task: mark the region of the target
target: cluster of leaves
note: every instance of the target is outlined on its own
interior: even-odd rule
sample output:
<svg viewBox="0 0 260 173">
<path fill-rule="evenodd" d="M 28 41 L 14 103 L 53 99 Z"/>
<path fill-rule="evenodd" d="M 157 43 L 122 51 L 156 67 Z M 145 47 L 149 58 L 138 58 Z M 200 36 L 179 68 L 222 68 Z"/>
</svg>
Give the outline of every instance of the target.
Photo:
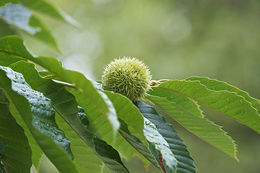
<svg viewBox="0 0 260 173">
<path fill-rule="evenodd" d="M 152 164 L 163 172 L 172 173 L 196 173 L 196 168 L 187 148 L 170 123 L 166 122 L 164 116 L 173 119 L 193 134 L 230 156 L 237 159 L 235 143 L 229 135 L 218 126 L 204 116 L 199 105 L 205 106 L 220 112 L 260 133 L 260 105 L 259 100 L 252 98 L 245 92 L 224 82 L 201 77 L 193 77 L 183 80 L 169 80 L 153 86 L 142 101 L 132 102 L 125 96 L 105 90 L 100 83 L 88 80 L 85 76 L 78 72 L 65 69 L 59 61 L 54 58 L 42 57 L 36 57 L 31 54 L 24 45 L 23 40 L 16 36 L 9 36 L 0 39 L 0 105 L 1 109 L 0 116 L 0 172 L 29 172 L 32 165 L 37 169 L 41 157 L 44 153 L 61 173 L 101 172 L 105 164 L 113 172 L 118 173 L 129 172 L 121 159 L 122 157 L 128 160 L 133 156 L 137 156 L 144 161 L 145 166 Z M 36 70 L 40 68 L 45 71 Z"/>
<path fill-rule="evenodd" d="M 61 10 L 56 8 L 49 3 L 44 0 L 5 0 L 0 2 L 0 20 L 2 19 L 6 24 L 10 25 L 14 33 L 25 33 L 30 35 L 44 43 L 49 45 L 57 50 L 58 50 L 58 47 L 54 37 L 45 25 L 40 16 L 41 14 L 57 20 L 59 21 L 68 23 L 76 27 L 77 22 L 71 17 L 67 14 Z"/>
<path fill-rule="evenodd" d="M 146 166 L 152 164 L 162 172 L 173 173 L 196 173 L 196 168 L 187 148 L 171 124 L 166 121 L 164 116 L 173 119 L 190 132 L 233 158 L 237 159 L 236 146 L 231 137 L 217 125 L 205 117 L 200 107 L 202 105 L 220 112 L 260 133 L 260 105 L 259 100 L 252 98 L 245 92 L 224 82 L 201 77 L 193 77 L 183 80 L 169 80 L 153 85 L 146 95 L 144 99 L 134 103 L 124 96 L 106 90 L 100 83 L 88 80 L 85 76 L 80 73 L 63 68 L 61 62 L 53 58 L 33 56 L 24 45 L 23 40 L 16 36 L 10 36 L 0 39 L 0 173 L 11 172 L 29 172 L 33 165 L 38 171 L 39 161 L 44 153 L 61 173 L 70 173 L 101 172 L 105 164 L 114 173 L 129 172 L 127 168 L 123 163 L 121 158 L 128 160 L 134 156 L 138 156 Z M 57 45 L 53 37 L 37 16 L 41 13 L 62 21 L 73 23 L 64 12 L 56 9 L 50 4 L 42 0 L 5 0 L 0 2 L 0 18 L 12 26 L 16 32 L 25 32 L 57 49 Z"/>
</svg>

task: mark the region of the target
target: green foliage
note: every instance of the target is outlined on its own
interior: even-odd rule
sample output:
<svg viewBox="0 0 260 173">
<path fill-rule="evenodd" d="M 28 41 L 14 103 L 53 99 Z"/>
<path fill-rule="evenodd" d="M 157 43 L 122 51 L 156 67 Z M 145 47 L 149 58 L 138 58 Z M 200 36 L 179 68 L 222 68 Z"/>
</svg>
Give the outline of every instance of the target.
<svg viewBox="0 0 260 173">
<path fill-rule="evenodd" d="M 38 1 L 30 0 L 20 0 L 21 4 L 22 4 L 28 8 L 33 10 L 34 11 L 41 13 L 45 15 L 61 21 L 70 23 L 70 22 L 66 17 L 66 13 L 59 9 L 57 9 L 54 7 L 49 3 L 44 0 L 36 0 Z"/>
<path fill-rule="evenodd" d="M 32 165 L 38 169 L 38 164 L 41 157 L 44 153 L 57 169 L 62 173 L 69 173 L 102 172 L 104 165 L 115 173 L 129 173 L 128 167 L 122 161 L 122 157 L 128 160 L 134 156 L 138 156 L 146 166 L 153 164 L 160 172 L 169 173 L 193 173 L 197 171 L 192 158 L 184 142 L 174 129 L 174 126 L 167 122 L 167 118 L 171 118 L 193 134 L 237 160 L 237 147 L 231 137 L 220 127 L 205 117 L 201 107 L 206 106 L 224 114 L 260 133 L 260 109 L 259 100 L 253 98 L 247 93 L 224 82 L 202 77 L 192 77 L 185 80 L 172 80 L 155 82 L 156 85 L 149 86 L 151 78 L 150 73 L 146 66 L 135 59 L 127 59 L 117 60 L 107 67 L 103 76 L 103 85 L 89 80 L 81 73 L 65 69 L 60 61 L 54 58 L 42 57 L 35 57 L 25 46 L 23 40 L 16 36 L 9 36 L 0 39 L 0 130 L 0 172 L 13 172 L 17 171 L 28 172 Z M 24 6 L 33 10 L 46 14 L 59 20 L 66 20 L 60 12 L 44 1 L 38 0 L 34 2 L 22 0 L 20 5 L 10 4 L 1 8 L 7 11 L 2 10 L 6 21 L 8 21 L 7 8 L 20 7 L 27 11 L 18 16 L 29 12 Z M 38 19 L 31 22 L 33 13 L 30 12 L 29 18 L 21 25 L 11 18 L 9 22 L 27 31 L 41 27 L 41 32 L 45 32 Z M 40 38 L 49 40 L 47 31 Z M 41 73 L 36 69 L 43 69 L 47 72 Z M 10 1 L 3 1 L 2 5 Z"/>
<path fill-rule="evenodd" d="M 4 155 L 5 150 L 5 146 L 3 142 L 1 140 L 0 143 L 0 173 L 5 173 L 4 165 L 1 163 L 3 155 Z"/>
<path fill-rule="evenodd" d="M 41 125 L 46 125 L 44 124 L 37 124 L 33 125 L 33 112 L 38 110 L 42 113 L 47 115 L 44 109 L 37 109 L 40 104 L 44 104 L 46 103 L 36 102 L 36 109 L 34 110 L 30 106 L 29 101 L 35 101 L 33 100 L 28 100 L 23 96 L 25 92 L 29 92 L 24 89 L 29 89 L 29 87 L 24 87 L 23 85 L 26 85 L 23 79 L 19 74 L 17 77 L 16 73 L 12 71 L 8 68 L 2 68 L 0 72 L 1 85 L 0 85 L 3 89 L 10 103 L 10 109 L 12 114 L 15 118 L 18 117 L 23 120 L 17 122 L 24 128 L 28 128 L 31 134 L 37 143 L 46 155 L 55 165 L 60 172 L 77 172 L 76 168 L 73 163 L 68 154 L 59 146 L 54 142 L 53 138 L 49 137 L 39 130 Z M 21 89 L 19 86 L 19 84 L 23 86 Z M 26 95 L 30 95 L 32 93 L 26 93 Z M 62 139 L 61 144 L 65 141 Z"/>
<path fill-rule="evenodd" d="M 53 82 L 53 81 L 46 79 L 40 78 L 36 70 L 35 69 L 33 64 L 22 61 L 20 61 L 10 66 L 15 70 L 23 73 L 25 78 L 34 89 L 36 89 L 49 96 L 52 101 L 53 106 L 56 111 L 69 125 L 71 127 L 70 130 L 74 130 L 78 136 L 77 140 L 82 142 L 81 140 L 90 147 L 91 147 L 94 152 L 96 152 L 97 156 L 102 159 L 105 164 L 113 169 L 120 169 L 118 168 L 125 169 L 120 159 L 119 162 L 117 157 L 104 157 L 103 152 L 107 153 L 112 152 L 117 153 L 112 147 L 108 146 L 105 148 L 108 150 L 102 149 L 103 150 L 95 149 L 100 147 L 94 145 L 93 138 L 93 132 L 89 131 L 88 123 L 85 123 L 90 121 L 87 119 L 86 115 L 82 109 L 83 108 L 78 108 L 75 99 L 63 86 Z M 76 152 L 83 153 L 87 151 L 81 150 L 77 150 L 76 148 Z M 80 164 L 78 164 L 78 169 L 82 170 Z M 63 122 L 62 128 L 66 127 Z M 105 144 L 105 142 L 102 142 L 103 147 Z M 66 132 L 70 134 L 74 132 Z M 79 161 L 83 162 L 84 160 Z M 101 143 L 96 143 L 99 144 Z M 98 168 L 100 167 L 95 167 Z"/>
<path fill-rule="evenodd" d="M 0 3 L 0 7 L 5 5 L 9 3 L 18 3 L 20 1 L 18 0 L 2 0 Z"/>
<path fill-rule="evenodd" d="M 24 31 L 29 34 L 42 41 L 56 48 L 57 48 L 57 46 L 55 40 L 51 34 L 36 16 L 30 11 L 26 9 L 23 5 L 19 4 L 9 4 L 4 7 L 0 7 L 0 17 L 4 19 L 8 24 L 14 25 L 17 30 L 20 31 Z"/>
<path fill-rule="evenodd" d="M 102 170 L 103 163 L 95 154 L 93 150 L 80 138 L 79 138 L 77 133 L 73 130 L 71 128 L 60 116 L 56 115 L 56 119 L 57 123 L 61 129 L 65 132 L 66 136 L 70 139 L 71 143 L 71 149 L 74 154 L 74 156 L 75 162 L 80 171 L 80 172 L 84 173 L 91 172 L 101 172 Z"/>
<path fill-rule="evenodd" d="M 243 97 L 233 92 L 226 90 L 211 90 L 214 88 L 209 89 L 198 81 L 191 81 L 185 80 L 187 81 L 168 81 L 161 84 L 149 92 L 151 94 L 166 97 L 168 96 L 172 98 L 171 95 L 176 93 L 184 96 L 196 102 L 220 112 L 228 116 L 249 127 L 259 133 L 260 133 L 260 117 L 256 110 L 250 102 L 249 102 Z"/>
<path fill-rule="evenodd" d="M 68 23 L 72 25 L 77 25 L 77 22 L 71 17 L 60 9 L 57 9 L 47 2 L 43 0 L 6 0 L 0 3 L 0 19 L 2 19 L 8 24 L 14 26 L 13 30 L 20 34 L 24 32 L 45 43 L 49 45 L 57 50 L 59 50 L 55 39 L 52 34 L 43 23 L 39 16 L 38 13 L 48 16 L 57 20 Z"/>
<path fill-rule="evenodd" d="M 207 119 L 199 117 L 184 109 L 175 102 L 171 101 L 164 97 L 151 96 L 147 96 L 147 99 L 152 102 L 157 109 L 163 113 L 169 116 L 175 120 L 179 123 L 185 128 L 193 134 L 197 136 L 208 143 L 219 149 L 232 157 L 236 158 L 236 145 L 235 145 L 233 140 L 218 126 L 212 122 Z"/>
<path fill-rule="evenodd" d="M 185 145 L 178 135 L 177 133 L 170 124 L 166 122 L 162 115 L 160 115 L 156 112 L 154 108 L 142 102 L 138 102 L 137 105 L 144 117 L 149 121 L 148 125 L 152 123 L 154 124 L 160 134 L 168 144 L 171 152 L 174 156 L 177 162 L 177 164 L 175 167 L 177 173 L 185 172 L 188 173 L 195 173 L 196 169 L 193 161 Z M 155 134 L 149 134 L 152 136 Z"/>
<path fill-rule="evenodd" d="M 0 125 L 1 129 L 0 134 L 0 162 L 2 161 L 4 167 L 7 172 L 29 172 L 32 164 L 31 158 L 32 152 L 27 139 L 22 128 L 18 125 L 13 117 L 9 111 L 9 105 L 8 101 L 4 97 L 2 89 L 0 91 L 1 98 L 0 103 L 0 111 L 1 109 L 0 118 Z"/>
<path fill-rule="evenodd" d="M 260 104 L 259 100 L 256 99 L 252 97 L 246 92 L 239 89 L 238 88 L 231 85 L 225 82 L 219 81 L 216 80 L 203 77 L 191 77 L 185 80 L 198 81 L 204 85 L 209 89 L 217 91 L 227 91 L 236 93 L 238 95 L 242 96 L 247 101 L 257 110 L 258 114 L 260 114 Z"/>
<path fill-rule="evenodd" d="M 127 123 L 129 131 L 131 134 L 137 137 L 147 146 L 148 146 L 147 142 L 145 139 L 143 132 L 144 124 L 144 120 L 142 116 L 136 107 L 137 106 L 134 106 L 130 100 L 119 94 L 113 93 L 107 91 L 104 93 L 106 93 L 108 97 L 112 102 L 114 107 L 115 107 L 118 118 L 126 123 Z"/>
</svg>

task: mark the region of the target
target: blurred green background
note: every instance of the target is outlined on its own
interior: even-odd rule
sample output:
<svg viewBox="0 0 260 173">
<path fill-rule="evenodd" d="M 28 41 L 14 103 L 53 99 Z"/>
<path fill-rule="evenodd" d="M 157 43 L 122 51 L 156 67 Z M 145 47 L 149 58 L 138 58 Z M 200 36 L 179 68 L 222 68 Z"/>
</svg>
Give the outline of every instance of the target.
<svg viewBox="0 0 260 173">
<path fill-rule="evenodd" d="M 144 61 L 150 68 L 154 79 L 168 78 L 173 79 L 183 79 L 190 76 L 206 76 L 225 81 L 247 91 L 254 97 L 260 99 L 260 0 L 254 0 L 76 0 L 72 1 L 66 0 L 49 1 L 65 11 L 78 21 L 79 26 L 75 27 L 39 15 L 44 21 L 57 40 L 60 52 L 56 51 L 22 32 L 28 46 L 35 54 L 56 57 L 62 60 L 67 68 L 73 69 L 81 72 L 91 79 L 100 80 L 104 66 L 115 58 L 126 56 L 136 57 Z M 187 145 L 196 164 L 199 173 L 260 173 L 260 136 L 251 130 L 222 115 L 207 109 L 204 109 L 209 119 L 213 120 L 220 125 L 235 139 L 239 149 L 238 156 L 241 162 L 237 162 L 189 133 L 174 122 L 172 122 Z M 137 173 L 146 172 L 139 158 L 134 158 L 126 163 L 132 172 Z M 13 33 L 12 28 L 0 20 L 0 36 Z M 40 169 L 42 173 L 50 173 L 55 172 L 44 158 Z M 150 167 L 147 172 L 156 173 L 156 169 Z"/>
</svg>

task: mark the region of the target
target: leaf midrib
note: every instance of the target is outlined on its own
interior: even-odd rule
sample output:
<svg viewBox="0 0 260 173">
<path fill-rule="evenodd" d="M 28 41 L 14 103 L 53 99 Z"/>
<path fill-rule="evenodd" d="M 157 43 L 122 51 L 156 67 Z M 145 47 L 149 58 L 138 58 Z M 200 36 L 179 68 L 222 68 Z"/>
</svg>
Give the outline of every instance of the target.
<svg viewBox="0 0 260 173">
<path fill-rule="evenodd" d="M 196 99 L 185 94 L 180 92 L 173 89 L 166 88 L 158 86 L 156 87 L 152 87 L 154 88 L 158 88 L 163 89 L 168 91 L 173 92 L 188 98 L 194 101 L 195 102 L 199 103 L 201 105 L 209 108 L 213 110 L 226 116 L 227 116 L 233 120 L 234 120 L 239 123 L 241 123 L 240 121 L 231 116 L 227 115 L 227 114 L 220 111 L 206 104 L 201 103 L 201 102 Z M 220 93 L 222 92 L 234 94 L 238 97 L 242 98 L 242 99 L 250 105 L 252 109 L 254 109 L 256 114 L 258 114 L 256 109 L 254 108 L 250 102 L 246 100 L 243 96 L 239 95 L 238 94 L 234 92 L 230 92 L 225 90 L 221 91 L 209 90 L 211 89 L 205 88 L 208 90 Z M 255 131 L 254 128 L 253 130 Z M 260 115 L 259 116 L 260 118 Z"/>
<path fill-rule="evenodd" d="M 0 52 L 7 53 L 5 54 L 10 54 L 24 59 L 30 62 L 35 63 L 41 67 L 56 75 L 56 76 L 61 78 L 62 79 L 66 81 L 66 79 L 65 79 L 61 76 L 55 72 L 51 70 L 47 67 L 43 66 L 36 62 L 30 59 L 33 58 L 37 58 L 35 57 L 26 58 L 26 56 L 23 56 L 19 54 L 15 53 L 5 50 L 0 50 Z M 108 122 L 109 120 L 106 113 L 105 114 L 104 110 L 100 110 L 100 107 L 96 106 L 100 104 L 93 104 L 102 115 L 107 118 Z M 83 94 L 85 95 L 84 92 L 82 92 L 79 88 L 75 86 L 75 88 L 73 89 L 78 89 L 76 90 Z M 95 100 L 97 99 L 93 99 L 91 100 Z"/>
<path fill-rule="evenodd" d="M 184 126 L 179 121 L 174 118 L 175 121 L 185 129 L 192 134 L 200 139 L 206 143 L 223 152 L 232 158 L 233 158 L 230 154 L 225 151 L 224 151 L 220 149 L 214 145 L 201 138 L 197 135 L 195 134 Z M 151 102 L 158 108 L 166 115 L 170 117 L 172 117 L 171 115 L 160 106 L 150 99 L 146 97 L 146 99 L 147 99 Z M 232 143 L 234 147 L 234 158 L 238 161 L 239 161 L 236 155 L 237 150 L 237 146 L 232 138 L 231 139 Z M 225 136 L 229 137 L 225 131 L 221 128 L 221 126 L 218 127 L 223 131 L 223 132 L 225 135 Z M 183 109 L 182 107 L 177 104 L 176 105 L 182 109 Z M 190 114 L 193 116 L 195 116 L 192 113 L 188 112 Z M 173 101 L 169 101 L 169 100 L 165 98 L 167 101 L 171 102 Z M 186 110 L 183 111 L 187 112 Z"/>
</svg>

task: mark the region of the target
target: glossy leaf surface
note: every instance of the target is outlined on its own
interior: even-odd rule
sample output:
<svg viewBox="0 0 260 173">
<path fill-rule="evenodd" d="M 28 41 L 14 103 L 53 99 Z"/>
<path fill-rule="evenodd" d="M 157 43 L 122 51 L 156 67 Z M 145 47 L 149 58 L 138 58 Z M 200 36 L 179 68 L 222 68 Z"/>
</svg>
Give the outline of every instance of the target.
<svg viewBox="0 0 260 173">
<path fill-rule="evenodd" d="M 155 125 L 159 133 L 165 140 L 169 146 L 170 151 L 173 153 L 177 163 L 176 169 L 176 173 L 184 173 L 182 172 L 189 173 L 196 173 L 196 170 L 193 159 L 191 157 L 185 145 L 177 133 L 170 124 L 166 122 L 164 118 L 159 114 L 156 112 L 154 108 L 142 102 L 138 102 L 137 105 L 140 110 L 145 118 L 146 118 L 152 123 Z M 166 169 L 168 173 L 170 171 Z M 161 153 L 162 155 L 163 157 L 163 153 Z"/>
<path fill-rule="evenodd" d="M 61 172 L 74 172 L 78 172 L 74 164 L 69 156 L 61 147 L 56 144 L 57 143 L 66 149 L 68 145 L 68 141 L 64 137 L 60 131 L 55 128 L 50 127 L 50 125 L 55 125 L 50 121 L 44 125 L 49 125 L 50 131 L 47 130 L 45 126 L 41 126 L 40 121 L 50 120 L 51 112 L 45 110 L 44 108 L 48 106 L 46 100 L 43 95 L 39 95 L 36 91 L 32 90 L 25 81 L 22 75 L 13 71 L 9 68 L 1 67 L 0 76 L 1 82 L 0 84 L 3 89 L 4 90 L 11 105 L 12 114 L 15 113 L 14 117 L 19 116 L 24 122 L 37 143 L 47 156 L 57 168 Z M 36 98 L 32 97 L 36 95 L 40 96 Z M 38 114 L 38 116 L 34 114 Z"/>
</svg>

